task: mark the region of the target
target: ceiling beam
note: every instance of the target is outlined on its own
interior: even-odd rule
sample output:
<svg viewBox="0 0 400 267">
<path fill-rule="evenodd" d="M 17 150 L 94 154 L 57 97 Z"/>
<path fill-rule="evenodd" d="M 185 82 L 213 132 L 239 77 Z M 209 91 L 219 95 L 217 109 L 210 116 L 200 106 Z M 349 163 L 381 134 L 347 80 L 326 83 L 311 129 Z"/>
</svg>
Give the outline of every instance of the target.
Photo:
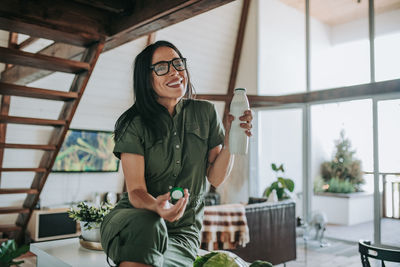
<svg viewBox="0 0 400 267">
<path fill-rule="evenodd" d="M 106 34 L 104 30 L 109 21 L 108 13 L 104 11 L 66 0 L 59 0 L 55 3 L 51 0 L 20 1 L 10 0 L 1 0 L 0 11 L 0 29 L 15 32 L 26 34 L 34 37 L 38 37 L 81 46 L 87 46 L 94 42 L 105 38 Z"/>
<path fill-rule="evenodd" d="M 146 9 L 140 9 L 138 4 L 130 17 L 133 24 L 134 22 L 133 16 L 140 15 L 142 20 L 145 20 L 147 24 L 143 25 L 140 21 L 126 30 L 126 35 L 122 36 L 118 34 L 107 39 L 103 52 L 107 51 L 125 43 L 129 42 L 142 36 L 150 34 L 160 29 L 182 21 L 186 19 L 233 1 L 233 0 L 200 0 L 192 1 L 185 0 L 175 1 L 160 0 L 156 1 L 152 1 L 154 9 L 144 14 L 140 14 Z M 43 70 L 21 66 L 16 66 L 3 72 L 1 78 L 2 82 L 15 83 L 23 85 L 27 84 L 51 74 L 51 71 Z M 63 58 L 70 59 L 75 59 L 82 56 L 83 48 L 74 47 L 61 43 L 54 43 L 38 53 L 45 55 L 56 55 Z M 160 1 L 170 2 L 176 5 L 181 4 L 181 9 L 175 8 L 169 11 L 165 5 L 160 4 Z M 2 14 L 0 7 L 0 29 L 1 27 Z M 147 4 L 147 1 L 141 0 L 142 5 Z M 74 37 L 79 39 L 79 35 Z M 157 1 L 158 5 L 153 4 Z M 168 7 L 172 7 L 170 3 Z M 119 27 L 123 27 L 121 23 Z M 160 17 L 160 14 L 165 15 Z M 58 40 L 61 42 L 64 40 Z"/>
<path fill-rule="evenodd" d="M 234 88 L 236 84 L 237 76 L 238 71 L 240 62 L 242 48 L 243 46 L 244 36 L 246 27 L 250 4 L 250 0 L 244 0 L 243 2 L 240 21 L 236 40 L 234 53 L 231 68 L 230 76 L 227 93 L 228 98 L 226 98 L 224 111 L 223 120 L 225 122 L 228 114 L 229 114 L 230 105 L 232 97 L 234 93 Z"/>
<path fill-rule="evenodd" d="M 268 107 L 289 104 L 297 104 L 302 103 L 315 104 L 333 101 L 342 101 L 362 99 L 389 94 L 395 94 L 400 93 L 400 79 L 357 85 L 323 90 L 314 91 L 302 93 L 277 96 L 248 95 L 248 97 L 251 107 Z"/>
<path fill-rule="evenodd" d="M 110 27 L 107 31 L 111 37 L 106 40 L 104 51 L 107 51 L 121 45 L 166 27 L 177 23 L 228 3 L 235 0 L 137 0 L 130 16 L 118 17 L 110 23 Z"/>
</svg>

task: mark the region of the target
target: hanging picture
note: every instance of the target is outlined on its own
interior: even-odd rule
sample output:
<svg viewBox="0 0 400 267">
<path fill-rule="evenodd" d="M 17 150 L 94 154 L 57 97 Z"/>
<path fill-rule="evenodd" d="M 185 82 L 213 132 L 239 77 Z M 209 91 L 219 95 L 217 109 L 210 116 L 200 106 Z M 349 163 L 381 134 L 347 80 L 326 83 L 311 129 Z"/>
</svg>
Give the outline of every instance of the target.
<svg viewBox="0 0 400 267">
<path fill-rule="evenodd" d="M 118 171 L 119 161 L 112 153 L 114 145 L 114 142 L 112 136 L 112 132 L 98 131 L 83 130 L 69 129 L 62 146 L 58 154 L 52 169 L 53 172 L 114 172 Z"/>
</svg>

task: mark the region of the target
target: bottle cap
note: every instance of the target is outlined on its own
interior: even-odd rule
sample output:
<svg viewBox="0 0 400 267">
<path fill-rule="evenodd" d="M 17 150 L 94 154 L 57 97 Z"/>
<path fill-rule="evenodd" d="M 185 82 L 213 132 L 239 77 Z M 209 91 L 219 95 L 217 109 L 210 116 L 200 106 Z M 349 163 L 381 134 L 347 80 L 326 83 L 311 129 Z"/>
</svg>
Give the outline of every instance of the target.
<svg viewBox="0 0 400 267">
<path fill-rule="evenodd" d="M 236 88 L 235 91 L 237 91 L 241 90 L 246 92 L 246 89 L 244 88 Z"/>
<path fill-rule="evenodd" d="M 174 204 L 181 198 L 184 196 L 184 192 L 183 188 L 179 187 L 175 187 L 170 190 L 171 202 Z"/>
</svg>

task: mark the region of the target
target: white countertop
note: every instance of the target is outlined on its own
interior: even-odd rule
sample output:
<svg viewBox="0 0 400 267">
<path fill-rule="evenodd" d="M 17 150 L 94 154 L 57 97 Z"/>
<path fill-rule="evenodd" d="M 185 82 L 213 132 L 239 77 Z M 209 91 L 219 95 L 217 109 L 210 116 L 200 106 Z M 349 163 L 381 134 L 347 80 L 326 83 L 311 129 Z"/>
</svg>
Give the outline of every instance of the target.
<svg viewBox="0 0 400 267">
<path fill-rule="evenodd" d="M 60 240 L 32 243 L 30 246 L 30 251 L 37 255 L 37 267 L 95 267 L 108 266 L 106 259 L 106 254 L 102 251 L 91 250 L 81 247 L 78 237 Z M 110 264 L 114 265 L 114 263 L 109 258 Z"/>
</svg>

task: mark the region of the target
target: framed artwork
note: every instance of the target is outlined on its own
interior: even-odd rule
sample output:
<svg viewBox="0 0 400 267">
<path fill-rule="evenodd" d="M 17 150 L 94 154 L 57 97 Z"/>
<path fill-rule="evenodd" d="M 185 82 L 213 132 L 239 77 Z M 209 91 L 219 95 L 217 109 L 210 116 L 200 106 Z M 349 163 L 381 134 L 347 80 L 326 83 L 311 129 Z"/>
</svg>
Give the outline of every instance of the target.
<svg viewBox="0 0 400 267">
<path fill-rule="evenodd" d="M 55 172 L 117 172 L 119 167 L 119 161 L 112 152 L 114 147 L 114 142 L 112 136 L 112 132 L 100 131 L 69 129 L 66 136 L 63 144 L 56 158 L 52 171 Z"/>
</svg>

